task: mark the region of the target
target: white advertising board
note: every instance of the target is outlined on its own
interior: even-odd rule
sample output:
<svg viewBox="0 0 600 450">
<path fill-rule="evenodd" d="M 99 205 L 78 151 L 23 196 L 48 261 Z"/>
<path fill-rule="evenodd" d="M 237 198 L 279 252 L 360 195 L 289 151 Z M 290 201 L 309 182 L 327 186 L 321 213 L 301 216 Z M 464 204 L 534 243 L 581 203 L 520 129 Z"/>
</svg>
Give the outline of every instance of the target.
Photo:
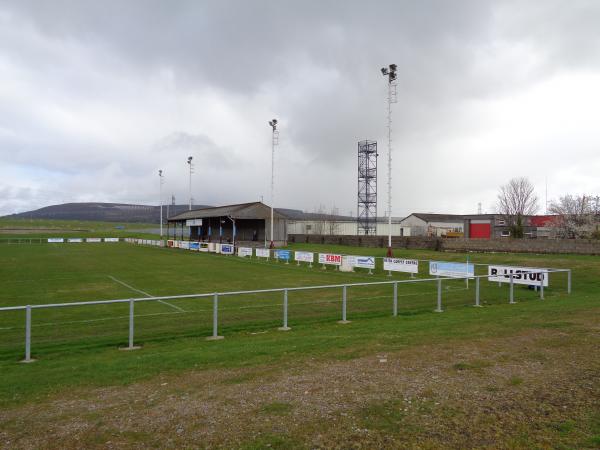
<svg viewBox="0 0 600 450">
<path fill-rule="evenodd" d="M 221 244 L 221 254 L 232 255 L 234 254 L 234 246 L 231 244 Z"/>
<path fill-rule="evenodd" d="M 322 264 L 326 264 L 340 266 L 342 263 L 342 255 L 336 254 L 323 253 L 319 253 L 319 263 Z"/>
<path fill-rule="evenodd" d="M 119 242 L 119 238 L 103 238 L 104 242 Z"/>
<path fill-rule="evenodd" d="M 218 244 L 210 242 L 212 243 L 208 243 L 208 251 L 212 253 L 215 253 L 216 251 L 216 247 L 217 245 Z"/>
<path fill-rule="evenodd" d="M 71 243 L 79 243 L 83 242 L 83 239 L 81 238 L 68 238 L 68 242 Z"/>
<path fill-rule="evenodd" d="M 186 226 L 190 227 L 191 226 L 202 226 L 202 219 L 189 219 L 187 220 L 186 221 Z"/>
<path fill-rule="evenodd" d="M 253 249 L 249 247 L 239 247 L 238 250 L 238 256 L 243 257 L 252 257 L 253 253 Z"/>
<path fill-rule="evenodd" d="M 96 243 L 101 242 L 102 242 L 102 239 L 100 238 L 86 238 L 86 242 Z"/>
<path fill-rule="evenodd" d="M 383 258 L 384 271 L 391 271 L 404 272 L 409 273 L 418 274 L 418 260 L 407 259 L 397 258 Z"/>
<path fill-rule="evenodd" d="M 504 266 L 503 266 L 488 266 L 488 277 L 489 281 L 510 283 L 510 274 L 513 273 L 513 283 L 535 286 L 540 286 L 541 282 L 543 281 L 544 288 L 548 286 L 549 276 L 547 270 L 538 268 Z"/>
<path fill-rule="evenodd" d="M 302 251 L 295 251 L 294 253 L 294 257 L 295 261 L 313 263 L 314 261 L 314 253 L 310 252 Z"/>
<path fill-rule="evenodd" d="M 360 268 L 371 269 L 369 270 L 375 269 L 375 257 L 367 256 L 352 256 L 353 260 L 352 262 L 354 267 L 359 268 Z"/>
<path fill-rule="evenodd" d="M 201 244 L 200 242 L 199 251 L 202 252 L 208 252 L 209 250 L 209 243 L 202 242 Z"/>
<path fill-rule="evenodd" d="M 179 241 L 179 248 L 184 249 L 190 249 L 189 241 Z"/>
<path fill-rule="evenodd" d="M 257 248 L 256 247 L 255 252 L 256 257 L 267 258 L 271 257 L 270 256 L 270 250 L 265 248 Z"/>
<path fill-rule="evenodd" d="M 49 243 L 62 243 L 64 242 L 64 238 L 48 238 L 47 241 Z"/>
<path fill-rule="evenodd" d="M 429 275 L 461 278 L 474 276 L 474 264 L 452 262 L 430 261 L 429 266 Z"/>
</svg>

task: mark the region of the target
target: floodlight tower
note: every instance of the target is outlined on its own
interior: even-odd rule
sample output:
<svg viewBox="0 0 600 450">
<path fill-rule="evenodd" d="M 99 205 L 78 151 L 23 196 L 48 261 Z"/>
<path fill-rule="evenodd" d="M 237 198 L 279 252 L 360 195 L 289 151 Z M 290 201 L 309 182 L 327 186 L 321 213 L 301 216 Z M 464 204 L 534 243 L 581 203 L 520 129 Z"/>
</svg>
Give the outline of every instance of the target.
<svg viewBox="0 0 600 450">
<path fill-rule="evenodd" d="M 391 238 L 392 231 L 391 224 L 391 183 L 392 171 L 391 167 L 392 161 L 392 112 L 391 105 L 397 102 L 396 80 L 397 78 L 397 64 L 390 64 L 388 68 L 381 68 L 381 73 L 388 78 L 388 95 L 387 99 L 388 103 L 388 122 L 387 126 L 388 130 L 388 212 L 388 244 L 387 257 L 393 257 Z"/>
<path fill-rule="evenodd" d="M 159 194 L 160 216 L 160 234 L 161 240 L 163 237 L 163 209 L 162 192 L 162 188 L 164 181 L 163 170 L 159 170 L 158 172 L 159 176 Z"/>
<path fill-rule="evenodd" d="M 187 164 L 189 165 L 189 210 L 193 209 L 192 208 L 192 181 L 193 165 L 192 161 L 193 157 L 189 156 L 187 160 Z"/>
<path fill-rule="evenodd" d="M 274 242 L 273 238 L 274 234 L 274 228 L 273 224 L 274 220 L 274 174 L 275 152 L 275 147 L 278 143 L 279 132 L 277 129 L 277 119 L 272 119 L 269 123 L 272 129 L 272 156 L 271 191 L 271 200 L 270 223 L 270 249 L 274 248 Z"/>
</svg>

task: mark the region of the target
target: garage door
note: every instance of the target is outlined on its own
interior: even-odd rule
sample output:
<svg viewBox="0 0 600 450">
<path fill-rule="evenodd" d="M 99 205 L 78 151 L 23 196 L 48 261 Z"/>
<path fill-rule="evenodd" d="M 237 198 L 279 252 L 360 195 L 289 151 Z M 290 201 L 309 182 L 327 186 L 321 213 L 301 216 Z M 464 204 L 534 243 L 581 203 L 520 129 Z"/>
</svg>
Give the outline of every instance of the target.
<svg viewBox="0 0 600 450">
<path fill-rule="evenodd" d="M 491 235 L 491 223 L 470 223 L 470 232 L 469 234 L 470 238 L 477 238 L 490 239 Z"/>
</svg>

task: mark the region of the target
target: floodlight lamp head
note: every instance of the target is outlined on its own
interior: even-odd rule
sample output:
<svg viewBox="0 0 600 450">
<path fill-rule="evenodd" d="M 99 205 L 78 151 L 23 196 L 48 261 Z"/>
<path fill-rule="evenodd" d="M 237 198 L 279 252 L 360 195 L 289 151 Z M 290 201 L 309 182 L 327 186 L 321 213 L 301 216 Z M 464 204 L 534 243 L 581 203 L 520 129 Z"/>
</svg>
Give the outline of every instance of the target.
<svg viewBox="0 0 600 450">
<path fill-rule="evenodd" d="M 389 67 L 390 71 L 395 72 L 397 69 L 397 65 L 395 64 L 390 64 Z"/>
<path fill-rule="evenodd" d="M 381 68 L 381 71 L 384 76 L 388 75 L 388 73 L 389 73 L 387 68 L 383 67 L 385 68 Z"/>
<path fill-rule="evenodd" d="M 160 170 L 157 172 L 159 173 L 159 177 L 162 177 L 162 172 L 164 171 Z"/>
<path fill-rule="evenodd" d="M 190 164 L 191 164 L 191 162 L 193 158 L 192 156 L 189 156 L 187 160 L 187 163 Z"/>
</svg>

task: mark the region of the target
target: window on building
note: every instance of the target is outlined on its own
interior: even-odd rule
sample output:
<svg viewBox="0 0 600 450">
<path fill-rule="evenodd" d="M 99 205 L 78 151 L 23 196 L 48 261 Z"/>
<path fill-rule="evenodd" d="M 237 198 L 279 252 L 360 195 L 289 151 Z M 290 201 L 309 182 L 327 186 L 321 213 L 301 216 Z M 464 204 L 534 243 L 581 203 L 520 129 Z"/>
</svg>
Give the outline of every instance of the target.
<svg viewBox="0 0 600 450">
<path fill-rule="evenodd" d="M 506 221 L 503 219 L 497 219 L 496 222 L 496 224 L 502 226 L 506 225 Z"/>
<path fill-rule="evenodd" d="M 509 237 L 510 235 L 510 230 L 502 230 L 501 232 L 501 236 L 504 237 Z"/>
</svg>

